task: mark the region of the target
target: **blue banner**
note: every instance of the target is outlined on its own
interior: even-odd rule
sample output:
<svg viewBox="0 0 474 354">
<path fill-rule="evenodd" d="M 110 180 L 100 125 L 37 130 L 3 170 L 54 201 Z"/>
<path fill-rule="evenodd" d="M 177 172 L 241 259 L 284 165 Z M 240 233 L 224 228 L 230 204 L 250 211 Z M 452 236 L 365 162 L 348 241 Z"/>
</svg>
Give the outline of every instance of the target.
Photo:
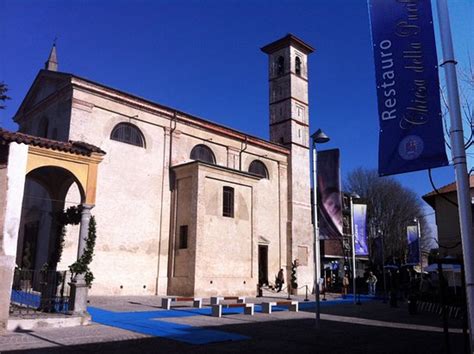
<svg viewBox="0 0 474 354">
<path fill-rule="evenodd" d="M 407 259 L 406 263 L 415 264 L 419 264 L 420 260 L 419 255 L 420 255 L 418 230 L 417 226 L 408 226 L 407 229 L 407 246 L 408 244 L 407 251 L 408 249 L 407 255 Z"/>
<path fill-rule="evenodd" d="M 379 175 L 389 175 L 432 168 L 447 165 L 448 161 L 446 155 L 440 103 L 438 69 L 430 0 L 369 0 L 369 6 L 372 34 L 380 127 L 379 138 Z"/>
<path fill-rule="evenodd" d="M 366 228 L 366 221 L 367 205 L 361 204 L 353 204 L 354 230 L 355 255 L 360 256 L 369 256 L 367 237 Z"/>
</svg>

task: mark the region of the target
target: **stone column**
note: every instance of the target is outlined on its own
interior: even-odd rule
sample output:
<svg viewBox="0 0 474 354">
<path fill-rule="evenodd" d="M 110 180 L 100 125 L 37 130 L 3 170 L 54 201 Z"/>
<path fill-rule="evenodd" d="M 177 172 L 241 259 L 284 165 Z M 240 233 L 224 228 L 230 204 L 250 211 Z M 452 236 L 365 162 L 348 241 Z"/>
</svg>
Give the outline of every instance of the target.
<svg viewBox="0 0 474 354">
<path fill-rule="evenodd" d="M 83 315 L 87 315 L 87 297 L 88 287 L 85 281 L 83 273 L 76 276 L 71 284 L 71 294 L 72 310 L 74 314 Z M 91 217 L 91 210 L 95 205 L 82 204 L 82 210 L 80 227 L 78 247 L 78 252 L 77 259 L 80 259 L 84 252 L 86 246 L 86 242 L 88 235 L 89 222 Z"/>
</svg>

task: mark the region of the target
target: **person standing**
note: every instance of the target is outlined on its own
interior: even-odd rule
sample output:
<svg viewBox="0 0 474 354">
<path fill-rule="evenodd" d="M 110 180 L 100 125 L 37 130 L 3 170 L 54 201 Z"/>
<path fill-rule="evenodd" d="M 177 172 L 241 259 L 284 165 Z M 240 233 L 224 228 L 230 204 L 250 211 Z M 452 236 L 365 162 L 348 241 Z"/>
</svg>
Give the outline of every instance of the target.
<svg viewBox="0 0 474 354">
<path fill-rule="evenodd" d="M 350 281 L 347 273 L 345 273 L 343 278 L 342 281 L 342 296 L 344 299 L 347 295 Z"/>
<path fill-rule="evenodd" d="M 276 283 L 277 292 L 280 292 L 282 289 L 284 282 L 284 273 L 283 269 L 280 269 L 277 276 Z"/>
<path fill-rule="evenodd" d="M 376 291 L 376 287 L 377 279 L 373 272 L 370 272 L 367 280 L 368 288 L 368 294 L 374 296 Z"/>
</svg>

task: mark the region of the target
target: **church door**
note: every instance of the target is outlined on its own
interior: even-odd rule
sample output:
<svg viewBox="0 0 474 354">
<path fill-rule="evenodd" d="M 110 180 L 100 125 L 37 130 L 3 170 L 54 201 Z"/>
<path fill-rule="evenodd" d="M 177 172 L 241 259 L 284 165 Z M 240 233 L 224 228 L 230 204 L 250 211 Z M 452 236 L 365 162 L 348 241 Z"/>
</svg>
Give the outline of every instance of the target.
<svg viewBox="0 0 474 354">
<path fill-rule="evenodd" d="M 268 283 L 268 246 L 259 245 L 258 247 L 258 251 L 259 277 L 259 285 L 269 284 Z"/>
</svg>

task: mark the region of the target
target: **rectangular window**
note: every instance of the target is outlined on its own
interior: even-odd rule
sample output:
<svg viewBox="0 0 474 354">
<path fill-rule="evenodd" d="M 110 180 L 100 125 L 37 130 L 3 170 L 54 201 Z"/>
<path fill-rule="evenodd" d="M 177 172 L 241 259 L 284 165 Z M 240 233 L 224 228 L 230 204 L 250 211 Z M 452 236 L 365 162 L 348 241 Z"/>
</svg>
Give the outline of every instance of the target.
<svg viewBox="0 0 474 354">
<path fill-rule="evenodd" d="M 234 189 L 231 187 L 224 187 L 223 190 L 223 216 L 225 217 L 229 217 L 233 218 L 234 216 Z"/>
<path fill-rule="evenodd" d="M 187 249 L 188 245 L 188 225 L 181 225 L 179 229 L 179 249 Z"/>
</svg>

